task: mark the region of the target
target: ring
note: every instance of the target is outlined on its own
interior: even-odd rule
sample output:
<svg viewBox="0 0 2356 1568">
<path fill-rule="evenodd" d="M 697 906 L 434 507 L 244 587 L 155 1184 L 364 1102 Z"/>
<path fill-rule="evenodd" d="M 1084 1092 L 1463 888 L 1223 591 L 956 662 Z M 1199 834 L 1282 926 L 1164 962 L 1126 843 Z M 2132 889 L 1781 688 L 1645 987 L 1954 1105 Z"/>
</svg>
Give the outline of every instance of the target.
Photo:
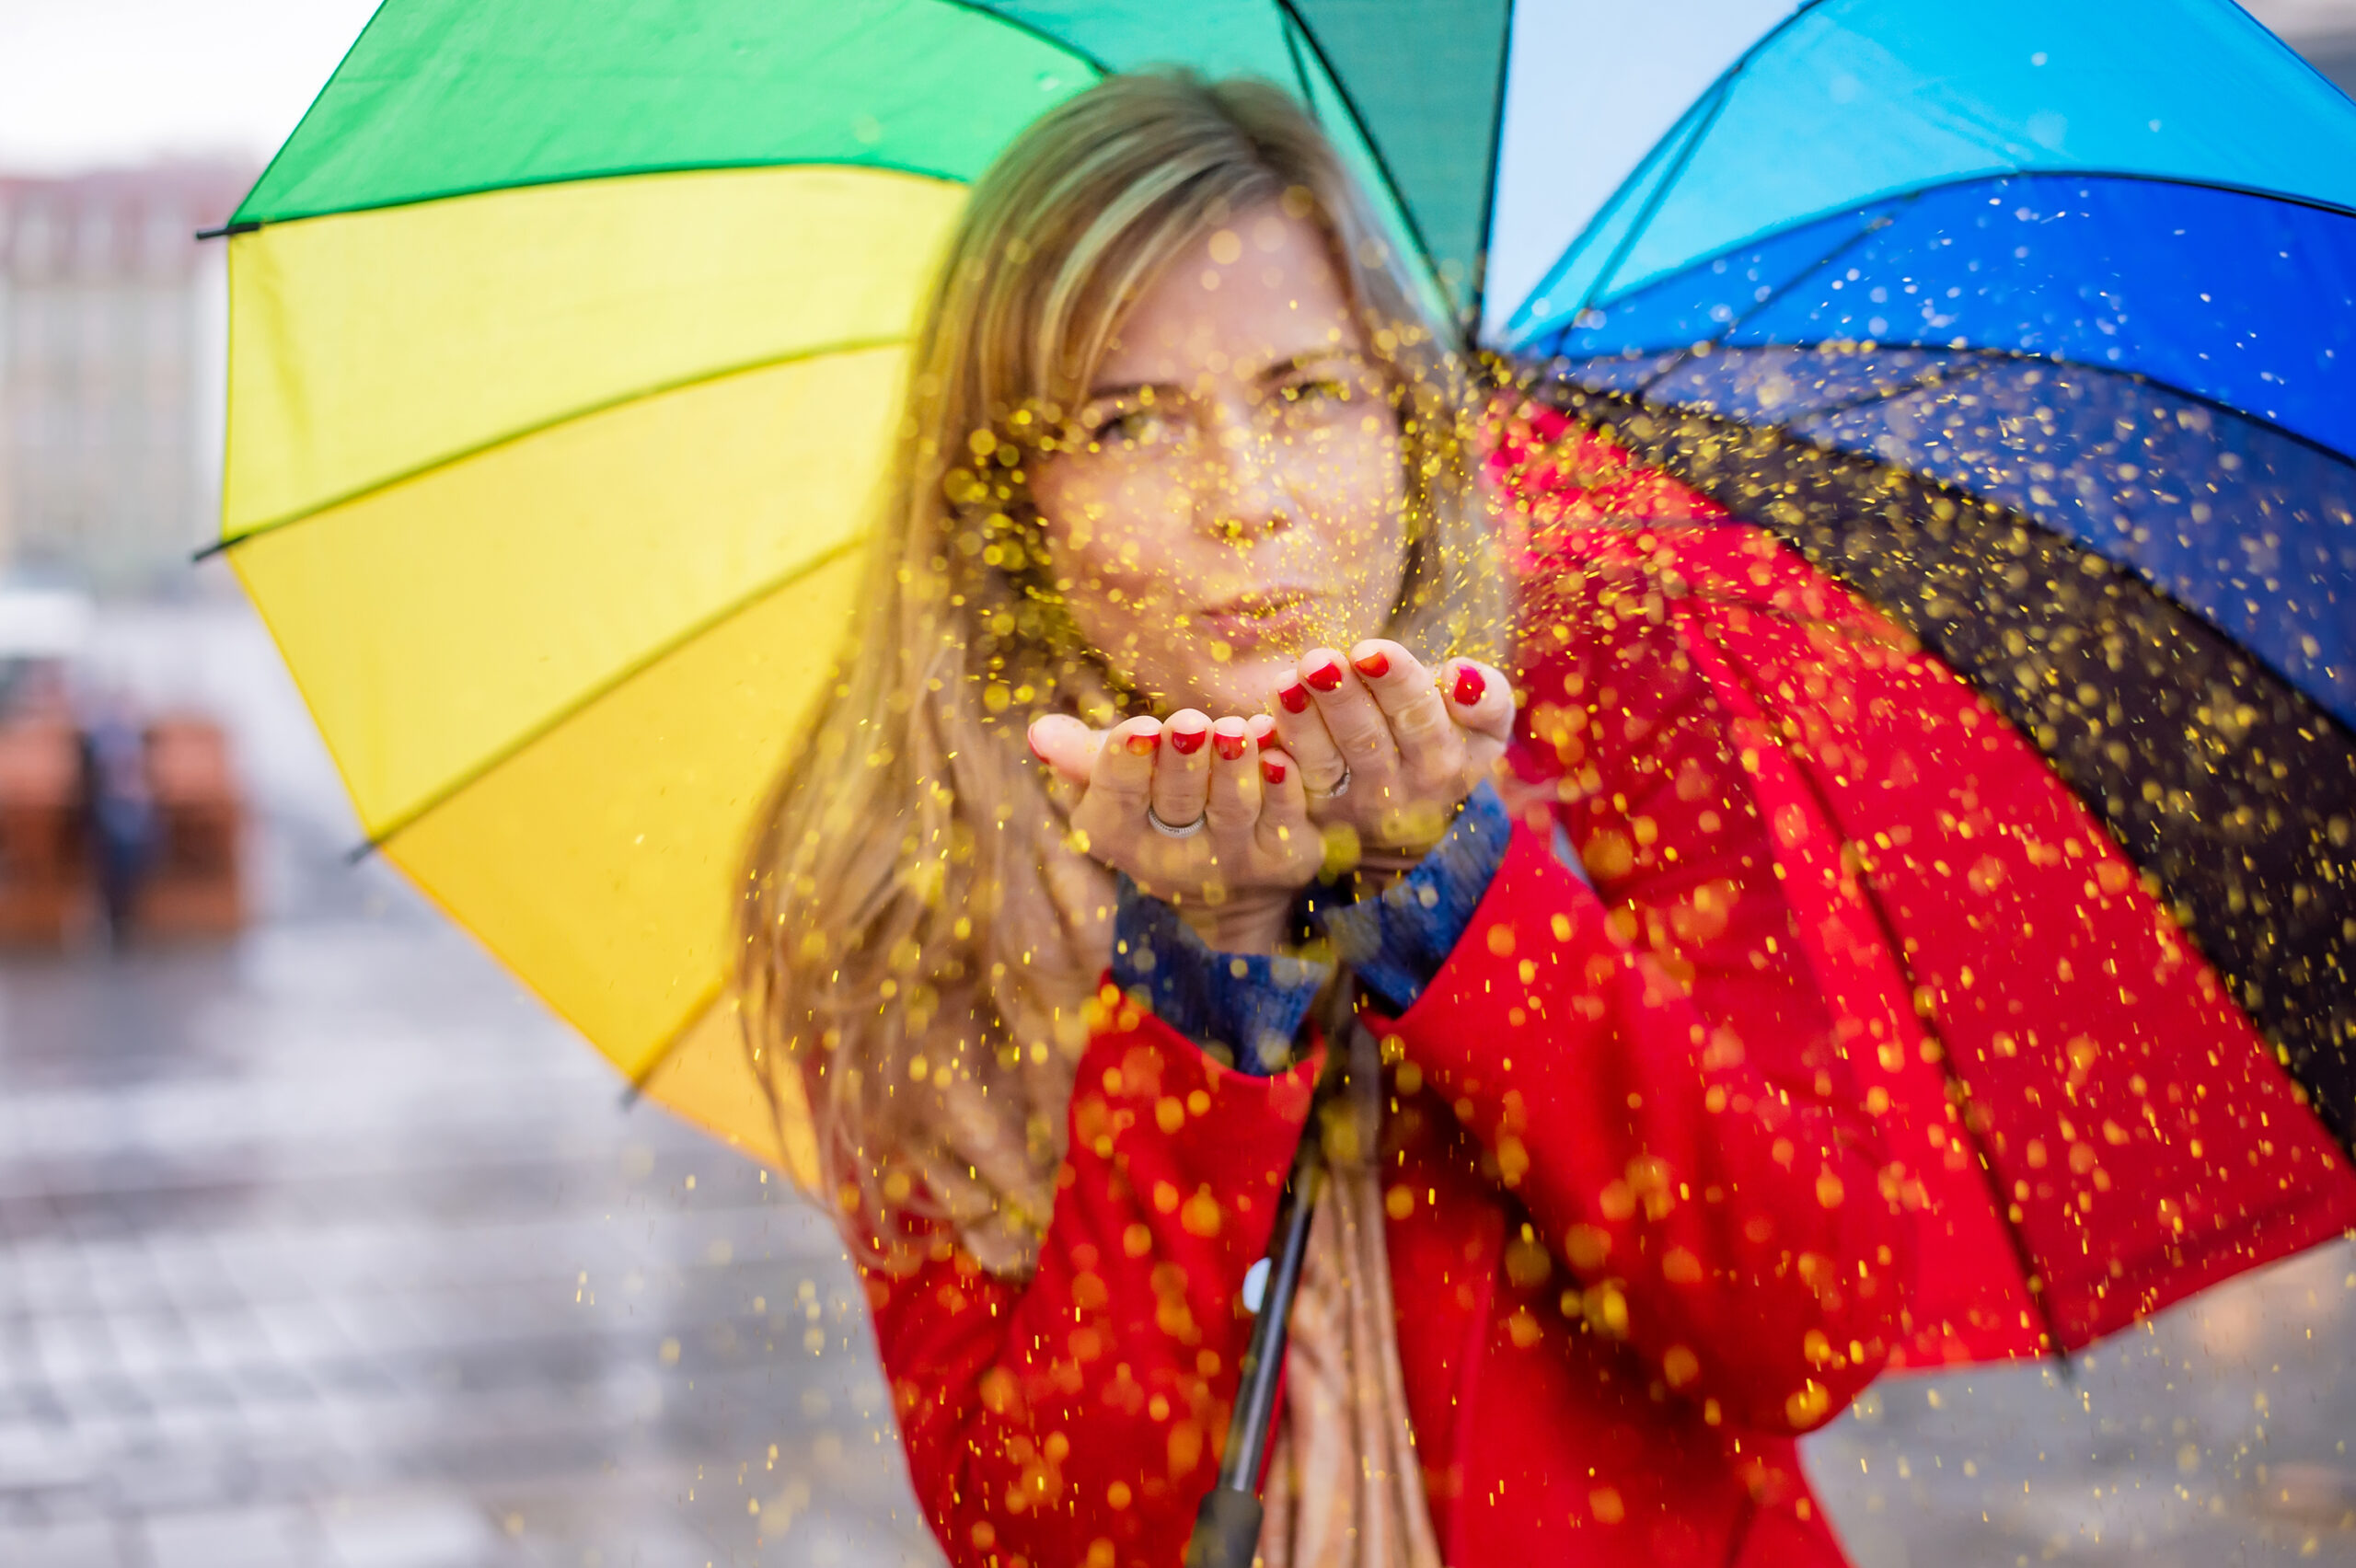
<svg viewBox="0 0 2356 1568">
<path fill-rule="evenodd" d="M 1311 796 L 1324 800 L 1337 799 L 1347 793 L 1352 781 L 1352 773 L 1345 765 L 1342 775 L 1334 786 L 1326 790 L 1320 790 L 1309 787 L 1304 783 L 1305 792 Z"/>
<path fill-rule="evenodd" d="M 1188 838 L 1201 832 L 1207 824 L 1207 811 L 1190 823 L 1184 825 L 1174 826 L 1161 818 L 1149 803 L 1145 813 L 1149 826 L 1161 835 L 1175 839 Z"/>
</svg>

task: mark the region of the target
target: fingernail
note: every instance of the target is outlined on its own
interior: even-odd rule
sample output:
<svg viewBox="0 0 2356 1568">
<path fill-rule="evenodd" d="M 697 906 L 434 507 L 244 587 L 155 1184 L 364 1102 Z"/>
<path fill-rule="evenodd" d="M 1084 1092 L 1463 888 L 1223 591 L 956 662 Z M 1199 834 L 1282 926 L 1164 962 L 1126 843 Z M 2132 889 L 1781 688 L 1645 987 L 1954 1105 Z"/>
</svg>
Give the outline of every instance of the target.
<svg viewBox="0 0 2356 1568">
<path fill-rule="evenodd" d="M 1339 687 L 1344 677 L 1343 670 L 1338 662 L 1329 661 L 1308 673 L 1305 677 L 1309 685 L 1322 692 L 1331 693 Z"/>
<path fill-rule="evenodd" d="M 1190 732 L 1174 729 L 1167 731 L 1169 740 L 1173 749 L 1182 755 L 1191 755 L 1201 748 L 1209 732 L 1206 730 Z"/>
<path fill-rule="evenodd" d="M 1299 715 L 1307 709 L 1311 700 L 1308 691 L 1297 682 L 1283 688 L 1276 694 L 1278 700 L 1287 711 Z"/>
<path fill-rule="evenodd" d="M 1135 755 L 1146 755 L 1154 753 L 1160 744 L 1161 736 L 1159 732 L 1132 732 L 1127 739 L 1128 749 Z"/>
<path fill-rule="evenodd" d="M 1266 727 L 1253 732 L 1257 748 L 1264 751 L 1277 746 L 1280 742 L 1272 723 Z"/>
<path fill-rule="evenodd" d="M 1218 756 L 1230 761 L 1237 760 L 1246 754 L 1246 737 L 1240 733 L 1231 734 L 1222 732 L 1213 732 L 1213 740 Z"/>
<path fill-rule="evenodd" d="M 1485 689 L 1484 678 L 1476 667 L 1466 664 L 1460 667 L 1452 690 L 1453 700 L 1461 707 L 1471 707 L 1478 704 Z"/>
<path fill-rule="evenodd" d="M 1362 658 L 1352 660 L 1354 667 L 1363 675 L 1369 678 L 1380 678 L 1388 674 L 1391 665 L 1386 653 L 1378 650 Z"/>
<path fill-rule="evenodd" d="M 1036 742 L 1035 735 L 1026 731 L 1026 742 L 1034 758 L 1043 763 L 1046 763 L 1048 759 Z"/>
<path fill-rule="evenodd" d="M 1265 780 L 1272 786 L 1283 783 L 1288 772 L 1283 762 L 1271 758 L 1262 758 L 1261 770 Z"/>
</svg>

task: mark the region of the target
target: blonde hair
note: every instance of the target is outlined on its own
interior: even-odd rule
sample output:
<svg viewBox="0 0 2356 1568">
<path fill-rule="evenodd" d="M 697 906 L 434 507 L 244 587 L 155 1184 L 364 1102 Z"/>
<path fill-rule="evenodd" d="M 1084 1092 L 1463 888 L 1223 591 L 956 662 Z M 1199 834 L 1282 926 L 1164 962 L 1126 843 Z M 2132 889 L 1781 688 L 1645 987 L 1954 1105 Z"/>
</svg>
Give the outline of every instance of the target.
<svg viewBox="0 0 2356 1568">
<path fill-rule="evenodd" d="M 1316 123 L 1274 86 L 1158 74 L 1109 77 L 1028 127 L 977 183 L 950 243 L 916 341 L 895 467 L 868 559 L 862 604 L 829 692 L 774 789 L 748 852 L 737 980 L 756 1072 L 800 1072 L 826 1188 L 869 1239 L 887 1237 L 900 1209 L 916 1205 L 1005 1243 L 986 1263 L 1018 1268 L 1051 1200 L 1067 1101 L 1096 978 L 1109 956 L 1110 875 L 1074 849 L 1022 737 L 1032 717 L 1060 709 L 1102 724 L 1135 704 L 1073 635 L 1025 490 L 1029 471 L 1054 448 L 1124 312 L 1178 254 L 1246 211 L 1276 204 L 1323 232 L 1373 355 L 1395 390 L 1409 502 L 1407 570 L 1387 633 L 1426 654 L 1492 654 L 1500 628 L 1499 580 L 1472 498 L 1461 359 Z"/>
</svg>

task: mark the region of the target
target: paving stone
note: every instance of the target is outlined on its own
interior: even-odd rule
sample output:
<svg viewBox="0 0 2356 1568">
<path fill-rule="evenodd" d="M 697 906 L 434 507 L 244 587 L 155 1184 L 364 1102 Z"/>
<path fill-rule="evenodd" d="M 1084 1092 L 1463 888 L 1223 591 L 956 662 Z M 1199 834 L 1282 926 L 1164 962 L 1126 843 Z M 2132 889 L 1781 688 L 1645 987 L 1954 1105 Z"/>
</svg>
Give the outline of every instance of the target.
<svg viewBox="0 0 2356 1568">
<path fill-rule="evenodd" d="M 519 1554 L 482 1509 L 468 1501 L 445 1493 L 413 1492 L 337 1498 L 318 1507 L 318 1521 L 338 1568 L 475 1568 L 487 1563 L 519 1561 Z"/>
<path fill-rule="evenodd" d="M 278 1506 L 185 1513 L 162 1513 L 145 1518 L 142 1532 L 145 1561 L 156 1568 L 306 1568 L 318 1556 L 319 1535 L 306 1510 L 298 1507 Z"/>
<path fill-rule="evenodd" d="M 48 1526 L 16 1527 L 0 1520 L 0 1562 L 29 1568 L 130 1568 L 131 1561 L 125 1554 L 120 1528 L 105 1520 L 82 1519 Z"/>
</svg>

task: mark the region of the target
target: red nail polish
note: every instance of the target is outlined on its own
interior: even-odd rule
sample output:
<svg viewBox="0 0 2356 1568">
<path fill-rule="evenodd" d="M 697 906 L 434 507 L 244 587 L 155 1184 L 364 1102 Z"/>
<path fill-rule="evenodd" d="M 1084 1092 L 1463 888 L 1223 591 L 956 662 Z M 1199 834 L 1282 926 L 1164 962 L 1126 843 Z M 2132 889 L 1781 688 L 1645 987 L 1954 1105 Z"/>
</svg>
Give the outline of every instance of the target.
<svg viewBox="0 0 2356 1568">
<path fill-rule="evenodd" d="M 1380 678 L 1388 674 L 1391 665 L 1386 654 L 1379 650 L 1362 658 L 1352 661 L 1354 667 L 1363 675 L 1369 678 Z"/>
<path fill-rule="evenodd" d="M 1296 714 L 1301 713 L 1307 709 L 1311 700 L 1309 693 L 1297 682 L 1278 690 L 1277 699 L 1287 711 Z"/>
<path fill-rule="evenodd" d="M 1191 755 L 1200 749 L 1208 734 L 1208 731 L 1184 732 L 1172 728 L 1166 732 L 1173 749 L 1182 755 Z"/>
<path fill-rule="evenodd" d="M 1244 735 L 1213 732 L 1213 739 L 1216 750 L 1221 758 L 1230 761 L 1237 760 L 1246 754 L 1246 739 Z"/>
<path fill-rule="evenodd" d="M 1461 707 L 1471 707 L 1478 704 L 1485 689 L 1485 681 L 1479 670 L 1470 664 L 1461 665 L 1452 691 L 1453 700 Z"/>
<path fill-rule="evenodd" d="M 1257 748 L 1264 751 L 1276 747 L 1281 743 L 1272 724 L 1265 729 L 1254 732 Z"/>
<path fill-rule="evenodd" d="M 1283 783 L 1287 775 L 1285 765 L 1281 761 L 1264 757 L 1261 761 L 1261 770 L 1265 780 L 1271 785 L 1279 785 Z"/>
<path fill-rule="evenodd" d="M 1330 661 L 1309 672 L 1305 677 L 1309 685 L 1322 692 L 1330 693 L 1337 689 L 1342 683 L 1344 673 L 1338 662 Z"/>
<path fill-rule="evenodd" d="M 1133 732 L 1128 738 L 1128 749 L 1133 755 L 1150 755 L 1158 749 L 1161 738 L 1159 732 Z"/>
</svg>

